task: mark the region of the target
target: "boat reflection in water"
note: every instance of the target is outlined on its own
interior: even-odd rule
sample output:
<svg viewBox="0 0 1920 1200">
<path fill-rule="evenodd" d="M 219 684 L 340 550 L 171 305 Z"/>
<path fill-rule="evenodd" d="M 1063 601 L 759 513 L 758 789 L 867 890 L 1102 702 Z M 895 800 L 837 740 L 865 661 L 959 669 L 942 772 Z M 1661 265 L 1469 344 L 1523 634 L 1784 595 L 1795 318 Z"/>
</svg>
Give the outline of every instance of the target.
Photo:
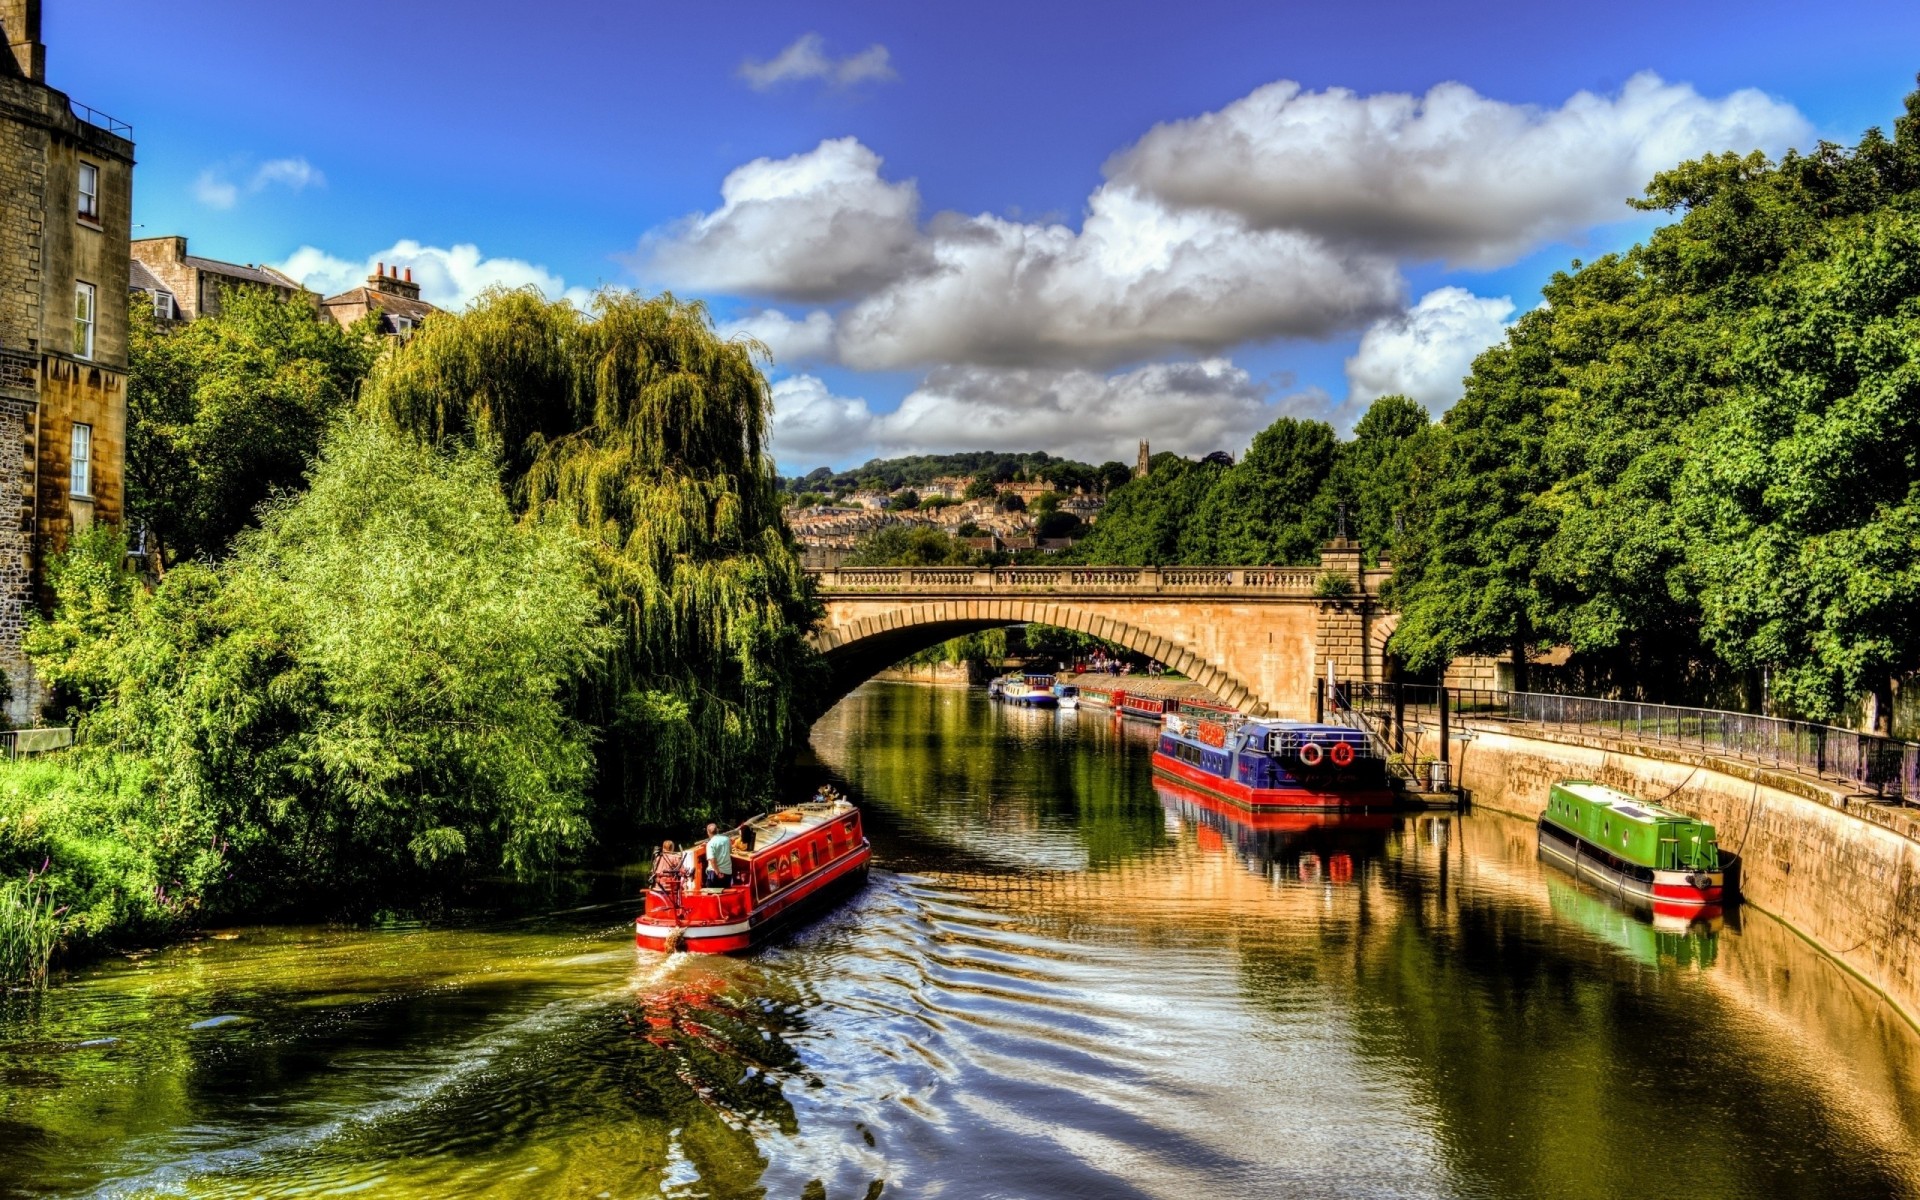
<svg viewBox="0 0 1920 1200">
<path fill-rule="evenodd" d="M 1366 863 L 1383 858 L 1390 836 L 1399 828 L 1400 818 L 1391 811 L 1251 811 L 1203 791 L 1188 787 L 1157 774 L 1152 783 L 1171 825 L 1192 825 L 1201 850 L 1231 849 L 1250 872 L 1274 879 L 1297 878 L 1304 882 L 1350 883 L 1360 876 Z"/>
<path fill-rule="evenodd" d="M 1701 907 L 1638 902 L 1590 889 L 1574 880 L 1549 876 L 1545 879 L 1551 911 L 1633 960 L 1651 967 L 1667 966 L 1706 969 L 1712 967 L 1718 955 L 1720 933 L 1726 922 L 1720 906 Z"/>
</svg>

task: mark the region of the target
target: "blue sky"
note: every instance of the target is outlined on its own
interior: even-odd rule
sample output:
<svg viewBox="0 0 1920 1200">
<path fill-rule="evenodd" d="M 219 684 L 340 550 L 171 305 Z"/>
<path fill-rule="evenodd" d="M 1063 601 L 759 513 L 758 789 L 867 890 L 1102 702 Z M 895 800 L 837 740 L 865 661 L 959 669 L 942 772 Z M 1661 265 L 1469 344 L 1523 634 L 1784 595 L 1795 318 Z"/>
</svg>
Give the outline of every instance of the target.
<svg viewBox="0 0 1920 1200">
<path fill-rule="evenodd" d="M 487 282 L 526 283 L 579 296 L 600 284 L 675 288 L 775 347 L 776 453 L 787 470 L 896 452 L 1006 446 L 1126 459 L 1137 436 L 1180 451 L 1241 450 L 1253 431 L 1282 412 L 1349 421 L 1372 392 L 1403 388 L 1443 411 L 1464 366 L 1568 259 L 1631 243 L 1647 224 L 1614 219 L 1653 164 L 1714 149 L 1782 148 L 1890 123 L 1920 64 L 1920 6 L 1909 4 L 1216 4 L 923 4 L 335 3 L 45 1 L 53 84 L 136 127 L 138 234 L 187 233 L 197 253 L 295 268 L 324 290 L 347 286 L 377 258 L 413 266 L 435 300 L 457 305 Z"/>
</svg>

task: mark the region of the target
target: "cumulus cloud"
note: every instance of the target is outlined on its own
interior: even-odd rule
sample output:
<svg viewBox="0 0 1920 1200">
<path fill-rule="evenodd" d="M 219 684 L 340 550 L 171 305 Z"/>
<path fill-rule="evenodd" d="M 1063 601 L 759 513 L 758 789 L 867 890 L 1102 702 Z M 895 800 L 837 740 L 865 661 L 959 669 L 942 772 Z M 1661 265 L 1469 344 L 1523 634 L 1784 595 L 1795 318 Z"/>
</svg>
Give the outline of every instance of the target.
<svg viewBox="0 0 1920 1200">
<path fill-rule="evenodd" d="M 812 311 L 801 320 L 779 310 L 769 309 L 718 325 L 718 332 L 724 337 L 748 336 L 766 345 L 776 366 L 831 358 L 833 349 L 834 321 L 830 314 L 821 310 Z"/>
<path fill-rule="evenodd" d="M 1226 359 L 1151 364 L 1118 374 L 1071 370 L 946 367 L 933 372 L 891 412 L 875 414 L 864 400 L 834 395 L 820 379 L 801 374 L 775 383 L 772 446 L 777 459 L 790 469 L 820 461 L 854 462 L 874 455 L 984 449 L 1029 450 L 1038 447 L 1091 461 L 1128 457 L 1138 438 L 1150 438 L 1155 449 L 1197 455 L 1223 448 L 1238 455 L 1258 430 L 1285 414 L 1323 416 L 1329 404 L 1320 393 L 1272 400 L 1269 388 Z"/>
<path fill-rule="evenodd" d="M 818 33 L 807 33 L 798 38 L 773 58 L 765 61 L 746 60 L 737 73 L 755 90 L 768 90 L 784 83 L 818 80 L 840 87 L 851 87 L 861 83 L 891 81 L 899 78 L 891 65 L 889 52 L 885 46 L 877 43 L 857 53 L 836 59 L 827 54 L 824 40 Z"/>
<path fill-rule="evenodd" d="M 333 294 L 361 286 L 379 263 L 410 269 L 424 299 L 445 309 L 464 309 L 482 290 L 494 285 L 517 287 L 531 284 L 551 299 L 565 298 L 583 307 L 592 299 L 587 289 L 567 286 L 563 279 L 542 267 L 520 259 L 484 256 L 475 244 L 459 244 L 446 248 L 428 246 L 411 239 L 404 239 L 359 261 L 340 259 L 312 246 L 302 246 L 276 268 L 323 294 Z"/>
<path fill-rule="evenodd" d="M 1249 231 L 1236 217 L 1201 211 L 1177 212 L 1130 188 L 1103 187 L 1093 195 L 1082 229 L 1018 222 L 992 216 L 936 218 L 922 245 L 928 262 L 861 300 L 841 316 L 837 347 L 844 363 L 860 368 L 897 368 L 936 363 L 969 363 L 1001 366 L 1114 364 L 1173 351 L 1210 353 L 1244 342 L 1284 336 L 1319 337 L 1355 326 L 1401 302 L 1402 282 L 1391 260 L 1337 249 L 1313 237 L 1286 230 Z"/>
<path fill-rule="evenodd" d="M 722 205 L 710 213 L 694 215 L 643 239 L 636 267 L 643 274 L 687 288 L 811 301 L 840 298 L 871 289 L 898 275 L 917 260 L 918 191 L 912 180 L 892 184 L 880 178 L 881 158 L 852 137 L 824 141 L 812 151 L 783 159 L 759 158 L 732 171 L 722 184 Z"/>
<path fill-rule="evenodd" d="M 882 179 L 880 157 L 848 137 L 784 160 L 755 160 L 726 177 L 722 206 L 649 236 L 642 244 L 639 269 L 674 286 L 791 299 L 856 299 L 839 318 L 835 344 L 841 361 L 864 369 L 960 362 L 1005 366 L 1117 363 L 1172 351 L 1209 353 L 1243 341 L 1286 335 L 1317 336 L 1356 326 L 1401 304 L 1401 281 L 1392 260 L 1341 248 L 1292 230 L 1251 230 L 1235 215 L 1197 210 L 1177 211 L 1131 187 L 1107 186 L 1093 194 L 1082 228 L 944 213 L 920 229 L 915 185 Z"/>
<path fill-rule="evenodd" d="M 233 208 L 243 193 L 256 194 L 271 186 L 283 187 L 296 192 L 326 183 L 324 174 L 301 156 L 269 160 L 259 165 L 242 185 L 231 180 L 229 170 L 222 168 L 208 168 L 200 173 L 193 186 L 194 197 L 205 206 L 223 210 Z"/>
<path fill-rule="evenodd" d="M 1479 352 L 1500 341 L 1516 309 L 1512 299 L 1481 297 L 1459 287 L 1449 286 L 1430 291 L 1405 313 L 1377 321 L 1363 333 L 1355 354 L 1345 362 L 1351 402 L 1366 404 L 1381 395 L 1405 394 L 1438 416 L 1461 397 L 1463 380 Z"/>
<path fill-rule="evenodd" d="M 1809 138 L 1811 126 L 1795 108 L 1749 88 L 1716 100 L 1642 72 L 1613 97 L 1580 92 L 1555 109 L 1490 100 L 1461 83 L 1442 83 L 1421 96 L 1390 94 L 1361 96 L 1342 88 L 1313 93 L 1288 80 L 1268 85 L 1214 113 L 1157 126 L 1106 165 L 1111 180 L 1136 186 L 1174 205 L 1234 212 L 1258 228 L 1288 228 L 1391 253 L 1486 267 L 1511 262 L 1546 242 L 1567 238 L 1595 224 L 1625 219 L 1624 199 L 1639 193 L 1654 173 L 1707 152 L 1763 150 L 1774 153 Z"/>
<path fill-rule="evenodd" d="M 773 411 L 769 441 L 776 460 L 790 468 L 827 460 L 842 462 L 861 457 L 871 445 L 875 417 L 864 399 L 835 396 L 824 381 L 807 374 L 786 377 L 772 384 Z"/>
</svg>

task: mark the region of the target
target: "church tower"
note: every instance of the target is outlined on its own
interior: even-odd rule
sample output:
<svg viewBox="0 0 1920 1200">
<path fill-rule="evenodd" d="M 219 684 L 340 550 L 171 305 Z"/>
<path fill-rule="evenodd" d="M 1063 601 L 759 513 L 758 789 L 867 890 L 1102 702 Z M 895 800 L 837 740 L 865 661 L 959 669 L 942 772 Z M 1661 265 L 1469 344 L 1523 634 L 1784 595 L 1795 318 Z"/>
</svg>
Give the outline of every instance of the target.
<svg viewBox="0 0 1920 1200">
<path fill-rule="evenodd" d="M 1150 451 L 1148 439 L 1141 439 L 1138 448 L 1138 456 L 1134 474 L 1135 478 L 1143 478 L 1148 475 L 1150 467 Z"/>
</svg>

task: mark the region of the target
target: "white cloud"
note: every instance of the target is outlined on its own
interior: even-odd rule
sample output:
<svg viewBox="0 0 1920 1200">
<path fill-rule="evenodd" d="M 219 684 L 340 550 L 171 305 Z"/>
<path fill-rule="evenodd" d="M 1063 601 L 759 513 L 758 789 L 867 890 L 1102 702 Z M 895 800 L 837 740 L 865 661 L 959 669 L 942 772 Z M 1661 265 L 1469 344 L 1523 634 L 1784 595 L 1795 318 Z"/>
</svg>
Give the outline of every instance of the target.
<svg viewBox="0 0 1920 1200">
<path fill-rule="evenodd" d="M 821 379 L 803 374 L 784 378 L 772 384 L 773 411 L 770 436 L 770 446 L 777 462 L 790 469 L 823 461 L 848 462 L 864 454 L 871 442 L 874 417 L 864 399 L 835 396 Z"/>
<path fill-rule="evenodd" d="M 254 173 L 249 189 L 256 192 L 270 185 L 284 186 L 294 191 L 299 191 L 309 186 L 320 186 L 325 184 L 324 175 L 303 157 L 295 157 L 270 160 L 262 164 Z"/>
<path fill-rule="evenodd" d="M 724 337 L 748 336 L 767 345 L 775 367 L 831 358 L 833 350 L 834 321 L 830 313 L 817 309 L 798 320 L 780 310 L 768 309 L 719 325 L 718 332 Z"/>
<path fill-rule="evenodd" d="M 239 191 L 237 186 L 223 178 L 212 169 L 201 171 L 193 186 L 194 198 L 205 206 L 222 210 L 232 208 L 238 199 Z"/>
<path fill-rule="evenodd" d="M 1380 396 L 1397 393 L 1409 396 L 1437 415 L 1452 405 L 1462 395 L 1462 382 L 1478 353 L 1501 340 L 1516 307 L 1509 297 L 1479 297 L 1462 288 L 1449 286 L 1430 291 L 1405 313 L 1377 321 L 1364 332 L 1355 354 L 1346 361 L 1350 403 L 1365 404 Z"/>
<path fill-rule="evenodd" d="M 721 207 L 650 235 L 642 242 L 640 269 L 676 287 L 782 298 L 858 300 L 837 319 L 840 360 L 862 369 L 965 362 L 1007 366 L 1116 363 L 1175 350 L 1211 352 L 1237 343 L 1284 335 L 1317 336 L 1356 326 L 1402 303 L 1402 284 L 1391 260 L 1331 247 L 1319 238 L 1287 230 L 1250 230 L 1237 216 L 1203 211 L 1176 211 L 1132 188 L 1108 185 L 1093 194 L 1082 228 L 944 213 L 920 230 L 916 186 L 882 179 L 880 157 L 852 138 L 829 141 L 793 159 L 752 161 L 726 177 Z"/>
<path fill-rule="evenodd" d="M 923 246 L 928 263 L 859 301 L 839 318 L 838 349 L 843 362 L 860 368 L 895 368 L 938 363 L 970 363 L 1002 366 L 1115 364 L 1173 351 L 1209 353 L 1241 343 L 1283 336 L 1325 336 L 1355 326 L 1401 302 L 1402 282 L 1391 260 L 1334 249 L 1318 239 L 1287 230 L 1252 231 L 1232 216 L 1202 211 L 1176 212 L 1132 189 L 1107 186 L 1093 194 L 1082 229 L 1018 222 L 992 216 L 942 216 L 930 224 Z"/>
<path fill-rule="evenodd" d="M 1539 246 L 1630 215 L 1624 199 L 1639 194 L 1654 173 L 1707 152 L 1765 150 L 1774 154 L 1811 136 L 1810 123 L 1793 107 L 1749 88 L 1716 100 L 1642 72 L 1611 97 L 1580 91 L 1555 110 L 1506 103 L 1481 96 L 1461 83 L 1442 83 L 1421 96 L 1394 94 L 1358 95 L 1342 88 L 1309 93 L 1290 80 L 1268 85 L 1214 113 L 1157 126 L 1106 165 L 1110 179 L 1140 187 L 1171 204 L 1235 212 L 1259 228 L 1290 228 L 1381 251 L 1485 267 L 1513 261 Z"/>
<path fill-rule="evenodd" d="M 421 285 L 422 298 L 445 309 L 462 309 L 489 286 L 517 287 L 532 284 L 550 299 L 565 298 L 584 308 L 591 300 L 591 293 L 583 288 L 567 286 L 562 278 L 524 259 L 484 257 L 476 245 L 468 243 L 445 248 L 428 246 L 411 239 L 405 239 L 358 262 L 337 258 L 313 246 L 303 246 L 276 267 L 323 294 L 333 294 L 361 286 L 379 263 L 411 269 L 414 281 Z"/>
<path fill-rule="evenodd" d="M 686 288 L 810 300 L 839 298 L 865 291 L 897 275 L 915 257 L 918 193 L 914 182 L 889 183 L 879 178 L 880 157 L 851 137 L 824 141 L 812 151 L 784 159 L 759 158 L 730 172 L 723 183 L 721 208 L 684 219 L 643 239 L 636 268 L 646 274 Z"/>
<path fill-rule="evenodd" d="M 865 401 L 834 395 L 820 379 L 801 374 L 774 384 L 773 452 L 786 470 L 802 470 L 819 462 L 852 463 L 875 455 L 985 449 L 1030 450 L 1037 447 L 1084 460 L 1130 459 L 1138 438 L 1149 438 L 1155 448 L 1197 456 L 1220 448 L 1239 455 L 1257 432 L 1283 414 L 1323 417 L 1330 404 L 1319 392 L 1272 401 L 1267 387 L 1226 359 L 1151 364 L 1110 376 L 1086 370 L 1010 369 L 953 366 L 934 371 L 890 413 L 874 413 Z"/>
<path fill-rule="evenodd" d="M 193 186 L 193 194 L 200 203 L 209 207 L 225 210 L 235 206 L 242 194 L 256 194 L 271 186 L 279 186 L 297 192 L 311 186 L 324 186 L 324 174 L 301 156 L 268 160 L 252 172 L 244 188 L 229 179 L 227 168 L 208 168 L 200 173 Z"/>
<path fill-rule="evenodd" d="M 738 73 L 755 90 L 767 90 L 783 83 L 819 79 L 840 87 L 850 87 L 861 83 L 894 81 L 898 77 L 891 65 L 889 52 L 885 46 L 877 43 L 858 53 L 835 59 L 826 52 L 824 40 L 818 33 L 807 33 L 798 38 L 770 60 L 759 62 L 750 59 L 742 63 Z"/>
</svg>

